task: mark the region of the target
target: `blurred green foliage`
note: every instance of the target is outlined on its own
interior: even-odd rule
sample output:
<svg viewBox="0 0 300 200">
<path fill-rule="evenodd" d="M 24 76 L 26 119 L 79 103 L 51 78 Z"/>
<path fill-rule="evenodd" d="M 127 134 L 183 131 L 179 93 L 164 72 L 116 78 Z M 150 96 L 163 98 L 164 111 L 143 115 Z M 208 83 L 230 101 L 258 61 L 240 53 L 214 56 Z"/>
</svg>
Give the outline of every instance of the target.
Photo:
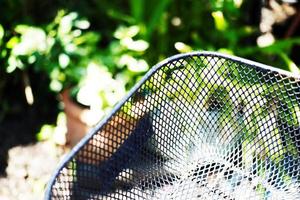
<svg viewBox="0 0 300 200">
<path fill-rule="evenodd" d="M 109 109 L 121 98 L 152 65 L 169 56 L 181 52 L 188 52 L 194 50 L 204 50 L 224 52 L 252 59 L 293 71 L 298 73 L 298 68 L 289 56 L 292 48 L 295 44 L 300 44 L 300 38 L 293 38 L 275 41 L 272 45 L 265 47 L 258 47 L 255 40 L 259 34 L 259 7 L 256 1 L 231 0 L 185 1 L 155 0 L 151 1 L 141 0 L 120 1 L 114 0 L 66 1 L 8 0 L 4 0 L 0 9 L 1 14 L 0 19 L 0 60 L 1 66 L 0 95 L 1 103 L 0 107 L 3 116 L 10 111 L 9 103 L 5 103 L 4 85 L 9 85 L 7 77 L 15 77 L 25 84 L 24 90 L 32 87 L 30 80 L 42 73 L 50 81 L 40 84 L 49 84 L 49 91 L 32 91 L 25 94 L 26 98 L 42 93 L 53 92 L 58 94 L 66 88 L 72 87 L 75 91 L 74 96 L 79 102 L 88 106 L 99 105 L 102 111 Z M 92 102 L 86 97 L 92 93 L 99 97 L 97 101 Z"/>
<path fill-rule="evenodd" d="M 42 72 L 48 75 L 51 81 L 50 85 L 50 89 L 56 92 L 60 92 L 63 88 L 72 86 L 72 84 L 76 84 L 84 74 L 85 69 L 87 64 L 95 52 L 96 48 L 96 43 L 99 39 L 99 35 L 92 32 L 83 32 L 89 27 L 90 23 L 86 20 L 82 20 L 78 19 L 78 14 L 73 12 L 67 14 L 63 11 L 60 11 L 56 17 L 51 23 L 44 27 L 39 27 L 24 25 L 17 25 L 14 30 L 15 34 L 10 38 L 6 44 L 6 47 L 9 53 L 6 69 L 6 73 L 12 73 L 17 69 L 26 71 L 29 67 L 38 72 Z"/>
</svg>

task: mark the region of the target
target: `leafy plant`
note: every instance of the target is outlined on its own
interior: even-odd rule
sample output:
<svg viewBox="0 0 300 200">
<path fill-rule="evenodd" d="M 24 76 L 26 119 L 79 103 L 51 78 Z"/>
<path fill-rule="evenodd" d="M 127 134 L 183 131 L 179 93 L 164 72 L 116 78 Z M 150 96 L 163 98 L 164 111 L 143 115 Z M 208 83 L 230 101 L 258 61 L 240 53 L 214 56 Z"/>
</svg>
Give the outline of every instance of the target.
<svg viewBox="0 0 300 200">
<path fill-rule="evenodd" d="M 30 70 L 45 73 L 50 79 L 50 90 L 58 93 L 65 88 L 76 86 L 75 96 L 80 103 L 93 107 L 83 97 L 82 92 L 88 88 L 99 96 L 93 104 L 101 107 L 102 111 L 110 109 L 120 96 L 114 97 L 108 101 L 107 97 L 115 91 L 113 87 L 106 90 L 93 86 L 101 84 L 98 78 L 87 78 L 85 73 L 95 66 L 100 75 L 111 82 L 118 82 L 122 90 L 121 94 L 133 86 L 151 65 L 162 59 L 179 52 L 189 52 L 193 50 L 205 50 L 218 51 L 250 58 L 297 72 L 298 68 L 288 55 L 294 45 L 299 43 L 299 38 L 294 38 L 283 40 L 278 40 L 266 47 L 260 47 L 256 45 L 255 39 L 259 33 L 258 25 L 248 22 L 251 15 L 251 2 L 240 0 L 181 1 L 159 0 L 149 1 L 141 0 L 119 1 L 105 1 L 81 2 L 76 4 L 72 2 L 58 2 L 57 6 L 49 8 L 50 14 L 42 20 L 36 19 L 38 11 L 12 23 L 8 19 L 14 19 L 18 17 L 10 14 L 1 18 L 4 24 L 0 31 L 1 58 L 6 72 L 12 75 L 17 71 L 22 71 L 24 82 L 28 89 L 27 95 L 30 100 Z M 49 23 L 45 19 L 51 19 L 51 14 L 59 7 L 66 7 L 75 12 L 68 12 L 64 10 L 59 11 L 56 17 Z M 11 3 L 6 3 L 9 11 L 18 5 L 15 0 Z M 25 1 L 26 6 L 25 10 L 29 10 L 31 4 Z"/>
<path fill-rule="evenodd" d="M 78 13 L 73 12 L 68 14 L 64 11 L 60 11 L 52 23 L 43 28 L 24 25 L 17 25 L 14 30 L 18 34 L 12 37 L 7 43 L 7 48 L 10 49 L 10 54 L 8 60 L 8 64 L 6 68 L 7 73 L 12 73 L 17 69 L 25 71 L 31 68 L 36 71 L 43 72 L 47 74 L 51 80 L 50 87 L 52 91 L 58 92 L 79 82 L 79 81 L 84 74 L 89 60 L 88 57 L 93 56 L 93 53 L 95 53 L 96 45 L 99 39 L 99 35 L 89 31 L 86 31 L 90 25 L 88 21 L 83 19 L 79 19 Z"/>
</svg>

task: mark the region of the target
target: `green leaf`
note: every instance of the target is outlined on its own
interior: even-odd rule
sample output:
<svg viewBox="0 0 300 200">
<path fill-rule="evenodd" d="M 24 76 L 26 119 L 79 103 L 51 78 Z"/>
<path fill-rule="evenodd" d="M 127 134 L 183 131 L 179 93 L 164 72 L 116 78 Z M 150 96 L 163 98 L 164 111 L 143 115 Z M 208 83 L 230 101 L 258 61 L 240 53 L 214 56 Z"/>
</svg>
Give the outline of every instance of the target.
<svg viewBox="0 0 300 200">
<path fill-rule="evenodd" d="M 135 51 L 138 52 L 144 52 L 149 46 L 148 42 L 147 42 L 144 40 L 137 40 L 135 41 L 130 38 L 126 38 L 122 40 L 121 39 L 121 44 L 129 50 Z"/>
<path fill-rule="evenodd" d="M 224 17 L 223 12 L 219 11 L 214 11 L 216 12 L 212 12 L 212 16 L 214 20 L 216 29 L 220 31 L 225 31 L 227 29 L 228 25 L 228 24 Z"/>
<path fill-rule="evenodd" d="M 107 14 L 109 16 L 113 18 L 121 21 L 124 22 L 131 24 L 135 24 L 136 23 L 135 19 L 131 16 L 124 14 L 114 9 L 108 9 Z"/>
<path fill-rule="evenodd" d="M 82 29 L 88 29 L 90 26 L 90 22 L 86 20 L 77 20 L 77 22 L 76 20 L 74 24 L 77 28 Z"/>
<path fill-rule="evenodd" d="M 65 68 L 69 65 L 70 61 L 70 59 L 68 55 L 63 53 L 61 55 L 60 53 L 58 60 L 59 58 L 59 65 L 62 67 L 60 68 Z"/>
<path fill-rule="evenodd" d="M 0 46 L 2 44 L 2 40 L 4 36 L 5 32 L 3 27 L 0 23 Z"/>
<path fill-rule="evenodd" d="M 276 54 L 281 54 L 283 52 L 289 52 L 293 45 L 298 44 L 299 46 L 300 42 L 300 38 L 292 38 L 290 39 L 278 40 L 274 43 L 273 44 L 266 47 L 264 47 L 261 49 L 265 52 Z"/>
<path fill-rule="evenodd" d="M 264 47 L 259 47 L 255 46 L 245 47 L 238 49 L 238 55 L 246 57 L 244 56 L 254 55 L 254 53 L 257 57 L 257 53 L 265 53 L 273 55 L 279 55 L 283 53 L 288 53 L 294 45 L 300 45 L 300 39 L 298 36 L 297 38 L 293 38 L 280 40 L 275 41 L 274 43 L 268 46 Z"/>
<path fill-rule="evenodd" d="M 51 81 L 50 84 L 50 89 L 53 91 L 58 92 L 62 90 L 63 86 L 61 82 L 55 79 Z"/>
<path fill-rule="evenodd" d="M 182 42 L 176 42 L 174 46 L 175 46 L 176 50 L 177 50 L 181 53 L 185 53 L 190 52 L 192 51 L 192 47 L 191 47 L 188 45 Z"/>
<path fill-rule="evenodd" d="M 23 34 L 27 32 L 28 30 L 29 28 L 30 30 L 30 26 L 26 25 L 24 25 L 20 24 L 22 25 L 17 25 L 15 29 L 16 32 L 20 34 Z"/>
<path fill-rule="evenodd" d="M 143 19 L 143 13 L 145 12 L 144 7 L 144 5 L 145 1 L 143 0 L 130 0 L 130 4 L 131 12 L 132 16 L 135 18 L 136 22 L 136 23 L 140 23 Z"/>
<path fill-rule="evenodd" d="M 283 59 L 287 66 L 289 70 L 290 71 L 295 74 L 300 74 L 300 71 L 296 64 L 289 58 L 287 54 L 282 52 L 283 53 L 280 53 L 281 58 Z"/>
<path fill-rule="evenodd" d="M 121 40 L 122 39 L 128 38 L 132 38 L 138 34 L 140 30 L 139 26 L 133 26 L 127 27 L 121 26 L 115 31 L 114 36 L 114 37 Z"/>
<path fill-rule="evenodd" d="M 54 132 L 55 128 L 53 125 L 51 125 L 45 124 L 47 125 L 43 125 L 40 131 L 37 135 L 37 137 L 36 135 L 38 141 L 40 141 L 47 140 L 51 138 Z"/>
<path fill-rule="evenodd" d="M 151 16 L 150 15 L 150 20 L 148 24 L 147 25 L 147 31 L 146 36 L 147 38 L 151 37 L 152 33 L 161 19 L 163 15 L 171 1 L 169 0 L 161 0 L 159 1 L 158 1 L 156 6 L 153 10 L 153 12 Z"/>
<path fill-rule="evenodd" d="M 13 72 L 18 68 L 22 69 L 24 68 L 24 64 L 22 63 L 20 59 L 12 55 L 11 55 L 8 60 L 8 68 L 7 66 L 6 71 L 7 73 L 11 73 Z"/>
<path fill-rule="evenodd" d="M 6 44 L 6 47 L 9 49 L 11 49 L 17 44 L 21 41 L 20 40 L 17 36 L 12 37 Z"/>
</svg>

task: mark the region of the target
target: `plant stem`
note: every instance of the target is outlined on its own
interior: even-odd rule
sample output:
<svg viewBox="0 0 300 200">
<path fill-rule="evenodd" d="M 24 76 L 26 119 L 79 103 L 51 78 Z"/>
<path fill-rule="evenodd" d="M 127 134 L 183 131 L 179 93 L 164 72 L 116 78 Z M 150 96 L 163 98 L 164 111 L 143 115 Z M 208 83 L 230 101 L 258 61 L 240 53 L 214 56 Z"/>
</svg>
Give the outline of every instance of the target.
<svg viewBox="0 0 300 200">
<path fill-rule="evenodd" d="M 24 91 L 25 95 L 27 103 L 29 104 L 27 105 L 33 105 L 34 101 L 34 98 L 31 85 L 30 82 L 30 80 L 27 72 L 24 69 L 23 74 Z"/>
</svg>

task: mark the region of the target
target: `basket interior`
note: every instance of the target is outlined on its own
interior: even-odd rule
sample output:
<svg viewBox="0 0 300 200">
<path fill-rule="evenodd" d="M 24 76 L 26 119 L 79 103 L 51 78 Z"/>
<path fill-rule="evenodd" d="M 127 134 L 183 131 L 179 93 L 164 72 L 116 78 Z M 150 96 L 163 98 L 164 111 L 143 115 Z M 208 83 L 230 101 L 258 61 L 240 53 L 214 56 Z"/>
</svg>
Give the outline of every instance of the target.
<svg viewBox="0 0 300 200">
<path fill-rule="evenodd" d="M 300 199 L 299 175 L 300 171 L 300 98 L 299 79 L 269 67 L 239 59 L 220 55 L 195 53 L 176 57 L 157 65 L 141 82 L 108 118 L 105 122 L 84 140 L 61 167 L 50 185 L 49 199 Z"/>
</svg>

